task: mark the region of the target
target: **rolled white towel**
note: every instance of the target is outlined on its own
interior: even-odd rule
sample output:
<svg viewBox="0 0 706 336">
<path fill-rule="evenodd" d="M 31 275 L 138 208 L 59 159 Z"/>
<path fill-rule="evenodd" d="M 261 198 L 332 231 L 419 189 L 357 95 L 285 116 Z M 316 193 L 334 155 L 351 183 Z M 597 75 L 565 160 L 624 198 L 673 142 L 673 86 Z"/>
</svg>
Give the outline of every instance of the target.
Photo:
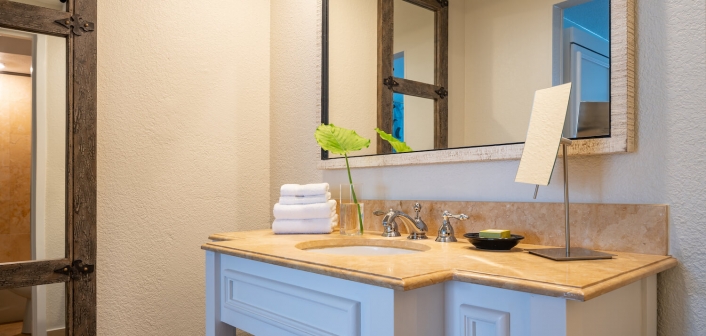
<svg viewBox="0 0 706 336">
<path fill-rule="evenodd" d="M 279 199 L 279 204 L 284 205 L 297 205 L 308 204 L 325 203 L 331 198 L 331 194 L 332 193 L 328 192 L 324 195 L 306 196 L 281 196 Z"/>
<path fill-rule="evenodd" d="M 275 234 L 322 234 L 331 233 L 336 225 L 338 225 L 338 216 L 334 215 L 333 217 L 316 219 L 275 219 L 272 225 L 272 229 Z"/>
<path fill-rule="evenodd" d="M 329 183 L 319 183 L 317 184 L 308 184 L 304 185 L 292 184 L 285 184 L 281 186 L 280 195 L 283 196 L 306 196 L 325 195 L 329 190 Z"/>
<path fill-rule="evenodd" d="M 329 200 L 324 203 L 293 205 L 283 205 L 278 203 L 274 205 L 273 212 L 275 219 L 305 219 L 326 218 L 330 218 L 335 212 L 337 202 L 334 200 Z"/>
</svg>

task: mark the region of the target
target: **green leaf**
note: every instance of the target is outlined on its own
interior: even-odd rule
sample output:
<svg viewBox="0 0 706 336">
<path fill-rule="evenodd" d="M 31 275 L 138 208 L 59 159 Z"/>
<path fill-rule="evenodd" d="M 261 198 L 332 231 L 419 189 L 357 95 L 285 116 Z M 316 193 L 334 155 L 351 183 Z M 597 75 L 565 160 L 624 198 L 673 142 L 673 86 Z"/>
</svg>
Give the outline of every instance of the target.
<svg viewBox="0 0 706 336">
<path fill-rule="evenodd" d="M 353 130 L 337 127 L 332 124 L 327 125 L 323 124 L 318 126 L 315 132 L 315 137 L 318 143 L 323 149 L 339 155 L 346 155 L 351 152 L 360 150 L 364 148 L 368 148 L 370 144 L 370 139 L 367 139 L 360 136 Z"/>
<path fill-rule="evenodd" d="M 389 142 L 390 144 L 398 153 L 411 152 L 414 150 L 410 147 L 404 142 L 400 141 L 392 136 L 393 135 L 389 134 L 378 128 L 375 128 L 376 132 L 380 135 L 381 138 Z"/>
</svg>

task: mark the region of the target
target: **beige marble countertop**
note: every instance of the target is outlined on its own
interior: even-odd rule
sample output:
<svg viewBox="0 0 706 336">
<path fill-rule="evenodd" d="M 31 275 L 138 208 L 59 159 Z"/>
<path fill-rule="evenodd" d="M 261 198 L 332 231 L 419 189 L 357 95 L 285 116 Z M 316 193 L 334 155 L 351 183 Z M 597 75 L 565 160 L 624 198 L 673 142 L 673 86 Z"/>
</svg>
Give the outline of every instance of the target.
<svg viewBox="0 0 706 336">
<path fill-rule="evenodd" d="M 215 234 L 209 237 L 213 242 L 202 245 L 202 249 L 348 280 L 399 290 L 410 290 L 452 280 L 575 300 L 586 301 L 644 278 L 671 268 L 677 264 L 677 260 L 668 256 L 613 252 L 616 256 L 609 260 L 558 262 L 529 254 L 525 250 L 547 246 L 520 244 L 512 251 L 497 252 L 477 250 L 465 240 L 454 243 L 436 243 L 434 239 L 409 241 L 404 236 L 396 238 L 386 238 L 370 233 L 357 237 L 342 236 L 337 233 L 322 235 L 274 235 L 271 230 L 250 231 Z M 424 252 L 390 256 L 350 256 L 315 253 L 298 248 L 316 245 L 356 245 L 361 239 L 374 240 L 402 247 L 420 248 Z"/>
</svg>

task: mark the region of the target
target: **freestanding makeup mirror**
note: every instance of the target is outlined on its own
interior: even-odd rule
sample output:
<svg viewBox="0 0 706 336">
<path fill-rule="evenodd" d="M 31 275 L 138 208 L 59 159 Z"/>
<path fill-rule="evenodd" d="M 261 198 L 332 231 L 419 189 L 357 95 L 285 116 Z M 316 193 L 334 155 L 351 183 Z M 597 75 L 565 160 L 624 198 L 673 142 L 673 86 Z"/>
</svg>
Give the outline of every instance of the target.
<svg viewBox="0 0 706 336">
<path fill-rule="evenodd" d="M 558 261 L 606 259 L 611 259 L 613 255 L 583 248 L 571 247 L 570 241 L 569 192 L 568 185 L 567 146 L 571 145 L 571 140 L 561 137 L 571 92 L 571 82 L 550 88 L 536 91 L 525 145 L 515 182 L 534 184 L 538 186 L 534 193 L 536 198 L 539 185 L 548 185 L 550 181 L 558 154 L 558 147 L 562 145 L 563 155 L 564 184 L 565 228 L 566 247 L 562 248 L 536 249 L 528 252 L 536 255 Z"/>
</svg>

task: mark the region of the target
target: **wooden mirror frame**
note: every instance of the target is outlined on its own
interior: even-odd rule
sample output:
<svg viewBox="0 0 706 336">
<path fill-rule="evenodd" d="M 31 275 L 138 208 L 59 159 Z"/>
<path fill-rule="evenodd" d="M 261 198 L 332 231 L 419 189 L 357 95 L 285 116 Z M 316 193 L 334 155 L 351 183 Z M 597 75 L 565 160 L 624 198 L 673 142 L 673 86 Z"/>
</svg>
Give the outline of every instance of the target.
<svg viewBox="0 0 706 336">
<path fill-rule="evenodd" d="M 611 0 L 610 20 L 611 24 L 611 75 L 611 103 L 611 137 L 576 140 L 568 149 L 569 155 L 589 155 L 632 152 L 636 151 L 635 138 L 635 57 L 636 46 L 635 25 L 635 0 Z M 350 167 L 373 167 L 483 161 L 515 160 L 520 158 L 525 144 L 507 144 L 423 151 L 354 157 L 349 157 Z M 328 0 L 322 0 L 322 100 L 321 119 L 322 123 L 328 123 Z M 342 169 L 346 167 L 344 159 L 330 158 L 322 151 L 322 158 L 316 166 L 320 169 Z"/>
<path fill-rule="evenodd" d="M 69 0 L 66 6 L 67 12 L 5 0 L 0 0 L 0 27 L 28 32 L 67 38 L 67 84 L 66 166 L 65 257 L 61 259 L 35 260 L 0 264 L 0 289 L 35 286 L 64 282 L 66 299 L 66 335 L 96 335 L 96 257 L 97 253 L 96 234 L 96 197 L 97 187 L 96 178 L 97 102 L 96 98 L 97 86 L 97 0 Z"/>
<path fill-rule="evenodd" d="M 434 149 L 446 149 L 448 144 L 448 90 L 448 0 L 402 0 L 411 4 L 424 8 L 433 12 L 435 21 L 434 44 L 434 84 L 425 83 L 393 76 L 394 38 L 394 0 L 378 0 L 378 50 L 377 91 L 378 95 L 377 104 L 377 127 L 392 135 L 393 109 L 393 93 L 397 93 L 434 100 Z M 377 141 L 377 154 L 384 154 L 393 153 L 391 145 L 385 141 Z"/>
</svg>

